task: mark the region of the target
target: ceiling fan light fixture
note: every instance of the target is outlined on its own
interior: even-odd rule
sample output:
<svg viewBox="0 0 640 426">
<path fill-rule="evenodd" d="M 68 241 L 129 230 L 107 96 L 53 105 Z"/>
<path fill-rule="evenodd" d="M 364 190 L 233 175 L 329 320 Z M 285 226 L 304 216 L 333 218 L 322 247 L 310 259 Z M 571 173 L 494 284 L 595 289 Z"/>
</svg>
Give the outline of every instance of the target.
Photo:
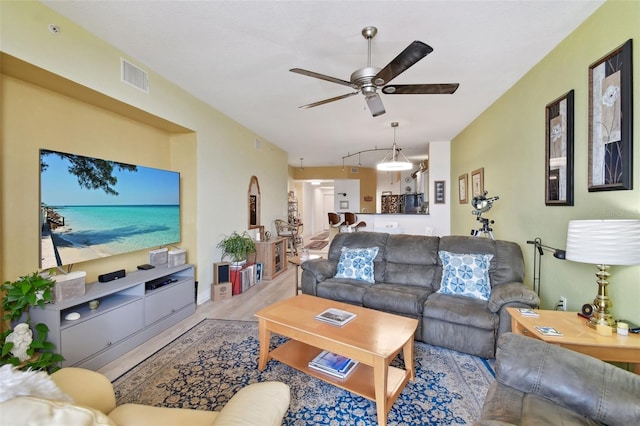
<svg viewBox="0 0 640 426">
<path fill-rule="evenodd" d="M 394 140 L 392 148 L 390 152 L 385 155 L 381 162 L 377 164 L 376 169 L 380 171 L 403 171 L 412 169 L 413 167 L 412 163 L 410 162 L 397 146 L 396 141 L 396 129 L 398 126 L 398 122 L 392 122 L 391 125 L 394 130 Z"/>
</svg>

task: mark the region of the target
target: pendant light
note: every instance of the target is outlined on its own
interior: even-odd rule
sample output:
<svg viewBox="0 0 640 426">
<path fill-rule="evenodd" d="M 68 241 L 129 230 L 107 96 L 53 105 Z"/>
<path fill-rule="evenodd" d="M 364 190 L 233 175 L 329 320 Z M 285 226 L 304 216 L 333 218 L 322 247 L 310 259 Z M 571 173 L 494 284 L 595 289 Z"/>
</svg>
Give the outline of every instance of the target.
<svg viewBox="0 0 640 426">
<path fill-rule="evenodd" d="M 413 167 L 412 163 L 408 161 L 408 160 L 397 146 L 396 141 L 396 129 L 399 125 L 398 122 L 392 122 L 391 126 L 394 130 L 394 139 L 392 148 L 390 152 L 385 156 L 381 162 L 377 164 L 377 170 L 384 171 L 399 171 L 408 170 Z"/>
</svg>

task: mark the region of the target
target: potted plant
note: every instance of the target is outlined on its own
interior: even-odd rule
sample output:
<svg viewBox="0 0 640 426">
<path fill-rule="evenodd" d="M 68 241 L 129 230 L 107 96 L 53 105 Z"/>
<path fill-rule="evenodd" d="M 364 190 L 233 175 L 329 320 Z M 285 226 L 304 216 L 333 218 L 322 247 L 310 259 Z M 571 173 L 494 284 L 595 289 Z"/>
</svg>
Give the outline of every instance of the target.
<svg viewBox="0 0 640 426">
<path fill-rule="evenodd" d="M 39 323 L 33 326 L 30 319 L 30 307 L 43 307 L 45 303 L 54 300 L 52 291 L 56 283 L 53 279 L 42 276 L 35 271 L 32 275 L 26 275 L 13 282 L 7 281 L 0 287 L 4 294 L 2 301 L 2 308 L 4 313 L 3 320 L 7 321 L 9 326 L 7 330 L 0 335 L 0 364 L 10 364 L 15 365 L 22 369 L 44 370 L 48 372 L 52 372 L 60 368 L 56 365 L 65 358 L 54 352 L 56 346 L 46 340 L 49 330 L 45 323 Z"/>
<path fill-rule="evenodd" d="M 218 243 L 217 248 L 222 250 L 221 260 L 226 256 L 231 258 L 233 266 L 239 266 L 246 262 L 247 254 L 255 252 L 255 245 L 251 236 L 245 231 L 241 235 L 235 231 L 230 235 L 225 237 Z"/>
</svg>

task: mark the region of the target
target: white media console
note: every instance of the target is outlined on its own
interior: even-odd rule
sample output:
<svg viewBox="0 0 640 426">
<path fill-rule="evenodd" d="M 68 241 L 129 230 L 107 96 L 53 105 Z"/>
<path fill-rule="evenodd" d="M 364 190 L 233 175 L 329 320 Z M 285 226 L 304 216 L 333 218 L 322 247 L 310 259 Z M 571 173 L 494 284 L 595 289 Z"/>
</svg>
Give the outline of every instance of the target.
<svg viewBox="0 0 640 426">
<path fill-rule="evenodd" d="M 75 299 L 46 305 L 42 308 L 32 308 L 30 312 L 33 323 L 45 323 L 49 328 L 48 340 L 56 346 L 56 351 L 66 357 L 61 366 L 73 366 L 97 370 L 131 350 L 195 312 L 195 299 L 194 266 L 187 264 L 171 268 L 166 264 L 157 266 L 153 269 L 128 273 L 126 277 L 109 282 L 88 284 L 84 295 Z M 147 289 L 146 282 L 171 281 L 154 289 Z M 73 311 L 81 314 L 78 320 L 68 320 L 64 318 Z M 97 309 L 91 310 L 88 303 L 92 300 L 100 301 Z"/>
</svg>

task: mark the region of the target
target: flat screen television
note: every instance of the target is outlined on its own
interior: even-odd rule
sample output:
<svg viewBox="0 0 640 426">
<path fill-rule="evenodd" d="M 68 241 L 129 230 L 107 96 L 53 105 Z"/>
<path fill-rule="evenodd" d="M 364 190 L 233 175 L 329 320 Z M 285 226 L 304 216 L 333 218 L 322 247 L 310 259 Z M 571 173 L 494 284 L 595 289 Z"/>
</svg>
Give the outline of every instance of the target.
<svg viewBox="0 0 640 426">
<path fill-rule="evenodd" d="M 157 169 L 44 149 L 40 149 L 40 265 L 42 269 L 78 263 L 114 255 L 178 243 L 180 239 L 180 172 Z"/>
</svg>

